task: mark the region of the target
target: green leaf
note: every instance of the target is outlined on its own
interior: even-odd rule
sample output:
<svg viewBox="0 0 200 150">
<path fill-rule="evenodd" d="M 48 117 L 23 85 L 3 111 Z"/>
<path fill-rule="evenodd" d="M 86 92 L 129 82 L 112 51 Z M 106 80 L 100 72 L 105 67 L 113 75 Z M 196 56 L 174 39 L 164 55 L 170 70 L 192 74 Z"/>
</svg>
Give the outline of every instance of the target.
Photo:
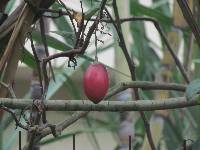
<svg viewBox="0 0 200 150">
<path fill-rule="evenodd" d="M 58 31 L 49 31 L 51 32 L 64 37 L 71 35 L 75 34 L 73 32 L 69 32 L 65 30 L 61 30 L 63 31 L 60 30 Z"/>
<path fill-rule="evenodd" d="M 161 63 L 159 58 L 155 52 L 150 46 L 148 40 L 144 37 L 146 37 L 145 32 L 144 22 L 136 22 L 133 24 L 131 24 L 132 35 L 135 41 L 133 45 L 132 51 L 131 51 L 133 56 L 137 57 L 140 63 L 140 64 L 137 70 L 136 69 L 137 76 L 139 80 L 153 80 L 152 78 L 158 68 L 157 67 L 155 64 Z M 145 75 L 144 73 L 145 71 Z"/>
<path fill-rule="evenodd" d="M 66 42 L 64 43 L 54 37 L 50 35 L 46 35 L 47 41 L 48 46 L 49 46 L 57 50 L 65 51 L 70 49 L 74 47 Z M 39 43 L 42 43 L 41 35 L 40 32 L 36 31 L 35 31 L 31 33 L 33 34 L 32 35 L 34 40 Z"/>
<path fill-rule="evenodd" d="M 92 7 L 94 5 L 98 3 L 99 5 L 99 1 L 95 0 L 82 0 L 84 4 L 88 7 Z"/>
<path fill-rule="evenodd" d="M 154 9 L 149 8 L 142 5 L 137 2 L 131 1 L 131 13 L 134 15 L 144 15 L 149 16 L 155 18 L 161 23 L 163 24 L 161 25 L 167 25 L 167 26 L 171 25 L 172 21 L 172 18 L 169 17 L 163 14 L 161 14 L 163 13 Z"/>
<path fill-rule="evenodd" d="M 24 49 L 20 58 L 21 62 L 22 62 L 27 65 L 27 66 L 32 68 L 32 69 L 36 68 L 36 63 L 34 57 L 28 50 Z"/>
<path fill-rule="evenodd" d="M 15 0 L 10 0 L 6 6 L 5 11 L 6 12 L 10 12 L 13 7 L 15 3 Z"/>
<path fill-rule="evenodd" d="M 150 7 L 153 9 L 160 7 L 168 3 L 170 1 L 168 0 L 162 0 L 160 1 L 155 2 L 157 3 L 152 3 L 154 4 Z"/>
<path fill-rule="evenodd" d="M 74 99 L 81 99 L 82 97 L 81 92 L 78 87 L 75 83 L 75 80 L 74 82 L 71 75 L 71 77 L 66 74 L 63 75 L 67 78 L 67 82 L 64 83 L 66 84 L 64 84 L 67 89 L 69 93 L 73 98 Z"/>
<path fill-rule="evenodd" d="M 56 26 L 58 30 L 59 29 L 61 31 L 74 32 L 71 26 L 71 25 L 64 16 L 62 17 L 61 17 L 58 19 L 54 19 L 52 20 Z M 61 8 L 57 5 L 55 5 L 51 8 L 58 9 L 59 9 Z"/>
<path fill-rule="evenodd" d="M 55 138 L 51 138 L 43 140 L 40 142 L 40 145 L 47 145 L 52 143 L 63 139 L 72 138 L 72 137 L 74 134 L 77 135 L 84 133 L 81 131 L 77 131 L 75 132 L 69 133 L 59 136 Z"/>
<path fill-rule="evenodd" d="M 70 23 L 66 18 L 66 17 L 63 16 L 58 19 L 54 19 L 52 20 L 55 25 L 59 31 L 63 31 L 71 33 L 74 33 L 74 32 Z M 67 37 L 66 35 L 64 36 L 63 37 L 66 43 L 68 43 L 70 45 L 74 45 L 73 37 L 72 37 L 70 33 L 70 37 L 69 34 Z M 54 4 L 52 7 L 54 9 L 60 9 L 61 6 L 59 5 L 61 4 L 55 3 Z"/>
<path fill-rule="evenodd" d="M 192 62 L 194 63 L 198 63 L 199 64 L 200 63 L 200 59 L 193 59 Z"/>
<path fill-rule="evenodd" d="M 166 119 L 165 120 L 164 128 L 163 133 L 164 133 L 163 136 L 165 142 L 166 140 L 166 146 L 168 150 L 175 149 L 176 149 L 178 144 L 183 141 L 183 137 L 182 133 L 183 127 L 183 123 L 178 116 L 178 111 L 172 111 L 170 115 L 171 115 L 171 117 Z M 171 121 L 174 120 L 176 121 Z"/>
<path fill-rule="evenodd" d="M 187 100 L 191 100 L 200 90 L 200 79 L 197 79 L 193 81 L 187 86 L 186 91 L 186 96 Z"/>
<path fill-rule="evenodd" d="M 98 4 L 98 7 L 96 4 L 94 7 L 90 9 L 86 12 L 85 13 L 85 19 L 90 19 L 94 14 L 95 16 L 95 14 L 99 9 L 100 8 Z"/>
</svg>

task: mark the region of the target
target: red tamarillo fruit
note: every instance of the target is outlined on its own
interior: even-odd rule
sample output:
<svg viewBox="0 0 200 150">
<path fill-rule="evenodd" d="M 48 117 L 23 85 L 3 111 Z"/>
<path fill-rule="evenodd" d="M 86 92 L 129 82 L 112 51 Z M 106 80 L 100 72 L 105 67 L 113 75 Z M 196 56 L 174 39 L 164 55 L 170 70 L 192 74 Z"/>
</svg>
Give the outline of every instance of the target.
<svg viewBox="0 0 200 150">
<path fill-rule="evenodd" d="M 96 104 L 100 102 L 105 96 L 108 90 L 109 86 L 109 79 L 108 74 L 106 69 L 103 65 L 98 63 L 90 64 L 86 71 L 84 75 L 83 82 L 84 90 L 85 94 L 88 98 L 90 100 Z"/>
</svg>

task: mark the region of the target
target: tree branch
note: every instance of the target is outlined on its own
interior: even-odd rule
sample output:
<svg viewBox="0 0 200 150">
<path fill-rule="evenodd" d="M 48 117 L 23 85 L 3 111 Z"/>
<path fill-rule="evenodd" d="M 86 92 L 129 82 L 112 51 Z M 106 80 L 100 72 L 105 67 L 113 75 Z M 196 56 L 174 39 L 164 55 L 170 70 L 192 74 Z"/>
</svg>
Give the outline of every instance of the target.
<svg viewBox="0 0 200 150">
<path fill-rule="evenodd" d="M 186 88 L 186 86 L 182 84 L 170 83 L 155 82 L 145 81 L 134 81 L 130 82 L 123 82 L 116 86 L 116 88 L 113 88 L 110 93 L 106 96 L 106 99 L 108 99 L 113 96 L 120 92 L 125 90 L 129 88 L 140 88 L 144 90 L 171 90 L 180 91 L 184 92 Z"/>
<path fill-rule="evenodd" d="M 1 81 L 0 82 L 0 86 L 1 84 L 0 88 L 2 86 L 7 89 L 9 93 L 12 98 L 16 98 L 15 92 L 14 91 L 11 85 L 8 85 Z"/>
<path fill-rule="evenodd" d="M 128 65 L 131 75 L 132 80 L 135 81 L 136 79 L 135 63 L 134 60 L 132 60 L 128 52 L 122 31 L 120 20 L 118 9 L 117 5 L 116 0 L 113 0 L 113 8 L 116 20 L 116 24 L 115 27 L 120 40 L 119 45 L 121 48 L 127 61 Z M 139 111 L 141 117 L 144 123 L 144 126 L 147 134 L 148 140 L 152 150 L 155 150 L 155 146 L 153 141 L 151 132 L 149 123 L 144 113 L 145 112 Z M 139 100 L 140 98 L 138 88 L 133 88 L 133 89 L 135 100 Z M 110 19 L 112 19 L 111 15 L 109 15 Z M 109 14 L 108 10 L 107 13 Z M 115 24 L 115 22 L 112 23 Z"/>
<path fill-rule="evenodd" d="M 15 112 L 8 108 L 4 106 L 0 105 L 0 109 L 1 109 L 11 114 L 16 124 L 16 129 L 18 126 L 25 130 L 28 130 L 28 126 L 23 125 L 20 121 L 21 120 L 18 120 L 16 115 Z"/>
<path fill-rule="evenodd" d="M 87 115 L 88 113 L 88 111 L 79 111 L 81 112 L 77 112 L 73 114 L 68 118 L 62 122 L 57 124 L 56 127 L 56 129 L 55 129 L 57 133 L 58 134 L 59 134 L 66 128 L 81 118 Z M 49 128 L 47 128 L 43 130 L 41 134 L 41 138 L 46 136 L 50 134 L 52 134 L 52 130 Z"/>
<path fill-rule="evenodd" d="M 148 100 L 128 101 L 103 101 L 98 104 L 95 104 L 88 100 L 46 100 L 44 103 L 45 108 L 46 106 L 46 111 L 111 111 L 115 112 L 122 111 L 150 111 L 157 110 L 172 109 L 188 107 L 200 105 L 199 101 L 198 103 L 199 96 L 197 96 L 192 99 L 188 100 L 187 101 L 186 97 L 181 97 L 171 98 L 159 100 Z M 32 99 L 16 99 L 4 98 L 0 98 L 0 105 L 8 108 L 15 109 L 22 109 L 27 108 L 32 105 L 33 101 Z"/>
<path fill-rule="evenodd" d="M 186 0 L 177 0 L 178 3 L 182 11 L 184 17 L 191 29 L 194 35 L 199 46 L 200 48 L 200 31 L 198 26 L 193 15 L 191 10 L 190 9 Z"/>
</svg>

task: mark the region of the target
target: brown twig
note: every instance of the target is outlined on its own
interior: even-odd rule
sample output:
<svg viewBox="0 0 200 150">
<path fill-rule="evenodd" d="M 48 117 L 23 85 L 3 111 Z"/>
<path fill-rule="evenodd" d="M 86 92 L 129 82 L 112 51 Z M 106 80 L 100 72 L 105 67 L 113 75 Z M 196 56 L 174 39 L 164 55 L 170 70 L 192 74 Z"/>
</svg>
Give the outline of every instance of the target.
<svg viewBox="0 0 200 150">
<path fill-rule="evenodd" d="M 103 11 L 105 7 L 107 0 L 103 0 L 100 6 L 100 11 L 97 16 L 96 19 L 90 28 L 87 34 L 83 45 L 81 51 L 81 52 L 83 55 L 85 51 L 88 46 L 92 35 L 95 31 L 100 21 L 103 17 Z"/>
<path fill-rule="evenodd" d="M 40 63 L 40 59 L 39 59 L 36 51 L 34 45 L 31 33 L 28 33 L 30 38 L 31 46 L 33 53 L 36 63 L 38 72 L 39 80 L 41 89 L 41 93 L 43 93 L 43 88 L 42 80 L 42 76 L 41 72 L 42 74 Z"/>
<path fill-rule="evenodd" d="M 81 3 L 82 16 L 81 20 L 78 30 L 75 44 L 74 48 L 78 48 L 78 47 L 82 46 L 83 38 L 85 29 L 87 25 L 87 22 L 85 26 L 84 24 L 84 18 L 85 18 L 83 10 L 82 1 Z M 81 35 L 82 33 L 82 37 Z"/>
<path fill-rule="evenodd" d="M 15 92 L 14 91 L 12 87 L 12 86 L 6 84 L 1 81 L 0 80 L 0 85 L 1 85 L 5 88 L 7 89 L 10 94 L 10 95 L 12 98 L 16 98 Z"/>
<path fill-rule="evenodd" d="M 113 6 L 114 12 L 116 19 L 116 26 L 114 27 L 117 27 L 116 30 L 118 34 L 120 40 L 119 45 L 121 47 L 127 61 L 131 75 L 132 80 L 134 81 L 136 80 L 135 65 L 133 60 L 131 59 L 126 46 L 123 35 L 121 26 L 120 19 L 117 6 L 116 0 L 113 0 Z M 155 150 L 155 146 L 153 141 L 151 132 L 149 123 L 144 113 L 145 112 L 140 111 L 140 114 L 143 120 L 147 135 L 148 139 L 150 145 L 152 150 Z M 138 88 L 133 88 L 135 99 L 135 100 L 139 100 L 140 98 L 138 90 Z M 109 15 L 110 19 L 112 19 L 111 15 Z M 109 14 L 108 10 L 107 13 Z M 115 24 L 115 22 L 112 23 Z"/>
<path fill-rule="evenodd" d="M 133 81 L 131 82 L 123 82 L 116 86 L 118 88 L 115 88 L 109 92 L 109 93 L 106 98 L 107 99 L 108 99 L 113 96 L 120 92 L 125 90 L 129 88 L 140 88 L 144 90 L 171 90 L 180 91 L 184 92 L 186 88 L 186 86 L 181 84 L 169 83 L 154 82 L 144 81 Z"/>
<path fill-rule="evenodd" d="M 177 0 L 178 3 L 182 11 L 184 17 L 191 29 L 194 35 L 199 46 L 200 48 L 200 31 L 198 26 L 193 15 L 191 10 L 190 9 L 186 0 Z"/>
<path fill-rule="evenodd" d="M 40 27 L 41 37 L 43 38 L 41 38 L 44 45 L 45 53 L 46 53 L 46 57 L 50 56 L 49 55 L 49 52 L 47 42 L 45 33 L 46 33 L 45 29 L 44 20 L 42 16 L 39 21 L 40 23 Z M 51 62 L 49 62 L 49 66 L 53 80 L 55 81 L 55 77 L 53 69 Z"/>
<path fill-rule="evenodd" d="M 56 19 L 65 15 L 69 15 L 69 11 L 62 11 L 60 8 L 59 10 L 49 9 L 39 8 L 38 10 L 41 12 L 46 12 L 55 13 L 59 15 L 55 16 L 43 15 L 43 17 L 45 17 L 49 18 Z"/>
<path fill-rule="evenodd" d="M 2 109 L 7 112 L 9 112 L 12 116 L 16 124 L 16 128 L 18 126 L 25 130 L 28 130 L 28 126 L 24 126 L 17 118 L 16 114 L 10 109 L 2 105 L 0 105 L 0 109 Z"/>
<path fill-rule="evenodd" d="M 77 38 L 77 33 L 75 25 L 73 21 L 73 16 L 69 11 L 65 5 L 61 0 L 58 0 L 59 3 L 63 6 L 67 13 L 69 17 L 74 30 L 74 32 Z"/>
<path fill-rule="evenodd" d="M 57 124 L 56 127 L 57 134 L 59 134 L 65 129 L 72 124 L 79 120 L 80 118 L 84 117 L 89 113 L 86 111 L 87 112 L 83 111 L 83 112 L 81 111 L 79 112 L 77 112 L 71 115 L 72 116 L 68 118 L 62 122 Z M 47 128 L 43 130 L 41 134 L 41 138 L 42 138 L 50 134 L 52 134 L 52 132 L 50 128 Z"/>
</svg>

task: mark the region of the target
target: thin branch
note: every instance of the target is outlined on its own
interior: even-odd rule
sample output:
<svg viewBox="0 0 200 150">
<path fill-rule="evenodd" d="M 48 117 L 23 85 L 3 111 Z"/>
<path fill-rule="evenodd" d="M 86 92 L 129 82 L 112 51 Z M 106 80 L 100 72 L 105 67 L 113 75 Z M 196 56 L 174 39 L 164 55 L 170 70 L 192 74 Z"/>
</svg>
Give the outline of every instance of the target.
<svg viewBox="0 0 200 150">
<path fill-rule="evenodd" d="M 87 25 L 87 22 L 84 26 L 84 18 L 85 18 L 83 10 L 82 1 L 80 1 L 81 5 L 81 10 L 82 10 L 81 14 L 82 14 L 81 20 L 78 26 L 78 31 L 76 37 L 77 35 L 76 40 L 74 47 L 74 48 L 78 48 L 78 47 L 82 46 L 82 45 L 84 34 L 85 29 Z"/>
<path fill-rule="evenodd" d="M 73 27 L 73 28 L 76 36 L 77 34 L 77 33 L 75 25 L 73 21 L 73 16 L 69 11 L 67 7 L 65 5 L 61 0 L 58 0 L 58 1 L 65 9 L 69 17 Z"/>
<path fill-rule="evenodd" d="M 0 105 L 0 109 L 2 109 L 7 112 L 11 114 L 16 124 L 16 128 L 18 126 L 25 130 L 28 130 L 28 127 L 23 125 L 17 118 L 16 114 L 10 109 L 2 105 Z"/>
<path fill-rule="evenodd" d="M 77 121 L 81 118 L 86 116 L 88 113 L 87 111 L 79 111 L 81 112 L 77 112 L 73 114 L 68 118 L 64 121 L 60 123 L 59 122 L 56 126 L 56 129 L 55 129 L 57 133 L 58 134 L 59 134 L 66 128 Z M 41 138 L 46 136 L 50 134 L 52 134 L 52 130 L 49 128 L 47 128 L 43 130 L 41 134 Z"/>
<path fill-rule="evenodd" d="M 49 56 L 49 52 L 48 48 L 47 41 L 45 33 L 46 33 L 45 30 L 44 18 L 42 16 L 39 21 L 40 23 L 40 29 L 42 42 L 43 42 L 46 55 L 47 58 Z M 51 62 L 49 62 L 49 66 L 53 80 L 55 81 L 55 77 L 53 69 Z"/>
<path fill-rule="evenodd" d="M 16 96 L 14 91 L 12 87 L 13 86 L 8 85 L 1 81 L 0 80 L 0 85 L 7 89 L 10 94 L 10 95 L 12 98 L 16 98 Z"/>
<path fill-rule="evenodd" d="M 43 93 L 43 89 L 42 78 L 42 74 L 40 73 L 42 73 L 40 64 L 40 60 L 35 49 L 34 42 L 33 44 L 32 34 L 29 32 L 28 34 L 30 38 L 31 46 L 33 53 L 36 63 L 38 73 L 41 90 L 41 93 Z"/>
<path fill-rule="evenodd" d="M 120 40 L 119 44 L 122 50 L 127 61 L 128 65 L 131 75 L 132 80 L 135 81 L 136 79 L 135 64 L 133 60 L 131 59 L 127 49 L 126 44 L 124 40 L 124 39 L 121 26 L 119 14 L 117 5 L 116 0 L 113 0 L 113 6 L 114 12 L 116 19 L 116 25 L 115 27 L 118 34 Z M 153 141 L 151 132 L 149 123 L 144 113 L 145 112 L 139 111 L 140 114 L 143 120 L 147 135 L 148 139 L 150 145 L 152 150 L 155 150 L 155 146 Z M 140 98 L 138 90 L 138 88 L 133 88 L 135 99 L 135 100 L 139 100 Z M 110 19 L 112 19 L 111 15 L 109 15 Z M 108 10 L 107 13 L 109 14 Z M 115 24 L 115 22 L 112 23 Z"/>
<path fill-rule="evenodd" d="M 177 0 L 178 3 L 182 11 L 184 17 L 191 29 L 194 35 L 199 46 L 200 48 L 200 31 L 197 23 L 196 22 L 191 10 L 190 9 L 186 0 Z"/>
<path fill-rule="evenodd" d="M 199 97 L 199 95 L 189 100 L 186 99 L 186 97 L 182 97 L 170 98 L 159 100 L 160 99 L 152 100 L 148 100 L 128 101 L 103 101 L 97 104 L 95 104 L 88 100 L 46 100 L 44 103 L 44 107 L 46 107 L 46 111 L 111 111 L 115 112 L 122 111 L 152 111 L 157 110 L 174 109 L 188 107 L 200 105 L 198 101 Z M 23 109 L 28 107 L 26 106 L 30 106 L 33 102 L 33 99 L 18 99 L 4 98 L 0 98 L 0 105 L 3 106 L 7 107 L 11 109 Z"/>
<path fill-rule="evenodd" d="M 159 24 L 157 23 L 159 22 L 154 22 L 154 24 L 156 28 L 160 34 L 161 37 L 164 43 L 166 44 L 167 50 L 169 50 L 169 51 L 173 58 L 183 77 L 185 80 L 187 84 L 188 82 L 189 84 L 190 80 L 184 68 L 176 54 L 174 52 L 166 37 Z"/>
<path fill-rule="evenodd" d="M 84 43 L 82 47 L 82 51 L 81 49 L 82 54 L 83 54 L 88 46 L 92 35 L 96 29 L 100 21 L 103 17 L 103 11 L 105 7 L 107 0 L 103 0 L 101 3 L 100 7 L 100 11 L 96 18 L 96 20 L 94 22 L 91 26 L 86 36 Z"/>
<path fill-rule="evenodd" d="M 65 15 L 68 15 L 66 16 L 71 15 L 69 13 L 71 12 L 67 11 L 64 11 L 60 9 L 58 10 L 51 9 L 39 8 L 38 11 L 41 12 L 46 12 L 58 14 L 57 16 L 43 15 L 43 17 L 52 18 L 52 19 L 56 19 Z"/>
<path fill-rule="evenodd" d="M 140 88 L 144 90 L 172 90 L 184 92 L 186 88 L 186 86 L 182 84 L 170 83 L 155 82 L 145 81 L 134 81 L 130 82 L 123 82 L 116 86 L 118 88 L 114 88 L 107 96 L 106 99 L 108 99 L 113 96 L 120 92 L 125 90 L 129 88 Z"/>
</svg>

